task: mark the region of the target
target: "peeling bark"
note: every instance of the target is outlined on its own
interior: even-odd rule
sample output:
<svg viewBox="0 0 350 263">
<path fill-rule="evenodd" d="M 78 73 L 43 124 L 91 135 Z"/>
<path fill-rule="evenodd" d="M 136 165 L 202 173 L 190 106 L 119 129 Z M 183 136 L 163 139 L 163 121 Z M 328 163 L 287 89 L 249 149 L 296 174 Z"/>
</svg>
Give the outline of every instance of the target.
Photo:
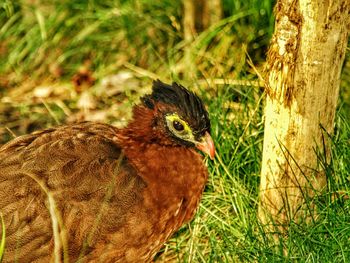
<svg viewBox="0 0 350 263">
<path fill-rule="evenodd" d="M 329 161 L 329 145 L 324 140 L 325 131 L 329 134 L 333 133 L 334 120 L 338 97 L 341 71 L 345 55 L 350 25 L 350 2 L 346 0 L 329 1 L 325 0 L 279 0 L 275 6 L 276 20 L 275 31 L 268 54 L 268 75 L 266 81 L 267 100 L 265 111 L 265 129 L 260 191 L 259 216 L 262 222 L 283 225 L 292 220 L 300 220 L 311 215 L 313 211 L 308 200 L 321 191 L 326 186 L 326 179 L 317 156 L 316 151 L 324 152 Z"/>
</svg>

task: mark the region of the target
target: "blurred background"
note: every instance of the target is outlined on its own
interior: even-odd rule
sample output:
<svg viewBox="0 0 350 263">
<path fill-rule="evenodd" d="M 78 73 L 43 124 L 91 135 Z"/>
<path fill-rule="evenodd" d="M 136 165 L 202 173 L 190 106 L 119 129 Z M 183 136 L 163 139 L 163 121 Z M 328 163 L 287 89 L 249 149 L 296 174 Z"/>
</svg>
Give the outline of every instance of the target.
<svg viewBox="0 0 350 263">
<path fill-rule="evenodd" d="M 274 1 L 264 0 L 200 0 L 194 1 L 152 0 L 74 0 L 0 0 L 0 145 L 17 136 L 51 126 L 85 120 L 105 122 L 121 127 L 126 124 L 131 115 L 130 110 L 140 96 L 150 91 L 152 80 L 158 78 L 166 82 L 176 81 L 198 93 L 207 104 L 213 127 L 212 135 L 215 141 L 218 154 L 215 162 L 208 162 L 210 177 L 199 212 L 193 222 L 180 230 L 157 256 L 157 262 L 222 262 L 281 261 L 286 262 L 300 260 L 307 262 L 342 262 L 349 259 L 350 251 L 341 246 L 349 242 L 350 231 L 349 204 L 344 200 L 325 210 L 328 214 L 336 216 L 310 228 L 299 226 L 292 228 L 286 242 L 276 249 L 266 237 L 256 218 L 256 211 L 263 133 L 264 90 L 258 76 L 263 74 L 267 48 L 273 32 L 274 21 L 273 12 Z M 333 183 L 327 201 L 333 191 L 348 189 L 350 164 L 350 66 L 348 48 L 343 70 L 333 146 Z"/>
<path fill-rule="evenodd" d="M 166 82 L 177 81 L 194 88 L 209 89 L 215 94 L 216 84 L 211 81 L 218 78 L 220 87 L 230 80 L 257 80 L 256 74 L 246 62 L 248 53 L 258 69 L 264 61 L 267 46 L 273 30 L 272 2 L 256 0 L 242 1 L 186 1 L 187 9 L 181 1 L 150 1 L 146 0 L 108 1 L 91 0 L 87 1 L 2 0 L 0 6 L 0 94 L 1 98 L 0 123 L 6 124 L 6 128 L 0 126 L 0 142 L 5 142 L 12 137 L 8 129 L 17 135 L 27 133 L 37 129 L 56 124 L 86 119 L 104 121 L 122 125 L 129 114 L 130 102 L 149 90 L 152 79 L 158 78 Z"/>
</svg>

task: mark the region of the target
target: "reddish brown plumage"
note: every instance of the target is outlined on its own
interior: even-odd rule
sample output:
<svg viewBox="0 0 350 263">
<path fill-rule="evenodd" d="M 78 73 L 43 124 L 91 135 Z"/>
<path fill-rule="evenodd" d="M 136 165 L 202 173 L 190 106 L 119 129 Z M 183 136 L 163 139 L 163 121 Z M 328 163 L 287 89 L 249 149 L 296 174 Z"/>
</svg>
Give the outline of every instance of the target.
<svg viewBox="0 0 350 263">
<path fill-rule="evenodd" d="M 79 258 L 84 262 L 149 262 L 164 243 L 181 225 L 192 218 L 197 207 L 207 179 L 207 168 L 203 165 L 201 156 L 193 147 L 185 146 L 170 137 L 164 121 L 164 113 L 171 112 L 181 113 L 181 108 L 152 99 L 153 107 L 148 103 L 135 106 L 133 119 L 125 129 L 117 129 L 109 125 L 87 122 L 53 128 L 17 138 L 0 148 L 0 211 L 4 216 L 7 236 L 4 262 L 50 262 L 60 257 L 62 261 L 76 262 Z M 55 225 L 59 228 L 54 235 Z M 59 220 L 56 225 L 52 218 Z"/>
</svg>

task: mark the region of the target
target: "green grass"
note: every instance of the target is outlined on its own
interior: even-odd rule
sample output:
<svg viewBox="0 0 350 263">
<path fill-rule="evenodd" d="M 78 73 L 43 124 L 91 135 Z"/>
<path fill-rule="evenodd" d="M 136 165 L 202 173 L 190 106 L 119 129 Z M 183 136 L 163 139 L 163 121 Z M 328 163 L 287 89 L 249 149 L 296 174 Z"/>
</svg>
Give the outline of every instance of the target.
<svg viewBox="0 0 350 263">
<path fill-rule="evenodd" d="M 348 262 L 350 258 L 349 240 L 350 232 L 349 174 L 350 166 L 350 64 L 344 64 L 339 103 L 335 123 L 335 133 L 331 137 L 332 146 L 331 163 L 324 166 L 328 181 L 328 189 L 316 199 L 318 216 L 313 223 L 291 223 L 288 234 L 276 244 L 268 235 L 257 219 L 257 204 L 260 168 L 262 154 L 264 94 L 262 88 L 246 85 L 226 85 L 211 83 L 212 78 L 225 82 L 233 79 L 248 84 L 256 80 L 257 76 L 248 64 L 246 51 L 250 56 L 259 71 L 262 67 L 267 46 L 273 28 L 272 3 L 266 0 L 223 1 L 224 19 L 201 33 L 190 43 L 184 42 L 181 24 L 181 4 L 177 1 L 96 1 L 18 1 L 4 0 L 0 5 L 0 145 L 15 136 L 62 123 L 91 118 L 118 125 L 124 125 L 133 103 L 150 88 L 151 78 L 160 78 L 168 81 L 175 80 L 197 91 L 205 100 L 209 110 L 212 123 L 212 133 L 217 149 L 217 158 L 213 161 L 207 161 L 210 177 L 198 212 L 194 220 L 179 231 L 167 244 L 157 256 L 158 262 L 291 262 Z M 77 87 L 70 81 L 83 68 L 91 70 L 90 75 L 96 79 L 94 84 Z M 95 106 L 85 109 L 79 104 L 87 94 Z M 118 83 L 110 86 L 104 84 L 114 75 Z M 40 89 L 48 93 L 38 97 Z M 190 54 L 190 66 L 185 53 Z"/>
<path fill-rule="evenodd" d="M 2 235 L 1 233 L 0 248 L 0 261 L 1 263 L 3 258 L 5 247 L 5 240 L 6 236 L 5 227 L 5 223 L 2 215 L 0 212 L 1 222 L 1 231 Z"/>
<path fill-rule="evenodd" d="M 165 262 L 170 258 L 177 258 L 179 262 L 331 262 L 348 262 L 350 258 L 349 238 L 350 234 L 350 201 L 349 197 L 350 133 L 349 115 L 341 106 L 337 113 L 335 134 L 331 137 L 332 145 L 332 158 L 330 164 L 324 167 L 328 180 L 328 189 L 313 202 L 317 205 L 318 216 L 313 223 L 291 223 L 287 235 L 276 232 L 280 239 L 277 244 L 266 234 L 266 230 L 257 220 L 257 197 L 263 134 L 262 111 L 263 103 L 253 98 L 259 98 L 262 94 L 254 88 L 225 86 L 223 93 L 219 93 L 216 98 L 209 101 L 214 134 L 218 155 L 214 163 L 210 162 L 210 178 L 198 213 L 194 221 L 190 225 L 183 228 L 178 235 L 171 240 L 160 257 Z M 222 105 L 239 100 L 242 109 L 224 109 Z M 321 155 L 319 160 L 323 162 Z"/>
</svg>

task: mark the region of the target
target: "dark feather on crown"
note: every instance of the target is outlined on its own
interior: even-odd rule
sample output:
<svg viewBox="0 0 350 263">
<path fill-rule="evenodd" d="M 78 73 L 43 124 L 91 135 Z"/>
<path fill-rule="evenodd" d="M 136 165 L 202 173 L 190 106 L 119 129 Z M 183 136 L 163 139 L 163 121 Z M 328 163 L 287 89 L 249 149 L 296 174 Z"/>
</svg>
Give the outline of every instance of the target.
<svg viewBox="0 0 350 263">
<path fill-rule="evenodd" d="M 170 85 L 164 83 L 159 80 L 153 81 L 152 93 L 141 98 L 141 100 L 147 108 L 154 109 L 154 103 L 159 102 L 166 104 L 173 105 L 179 108 L 180 111 L 184 114 L 186 119 L 191 125 L 196 135 L 203 135 L 206 131 L 210 132 L 210 122 L 208 114 L 201 99 L 198 96 L 181 85 L 174 82 Z"/>
</svg>

